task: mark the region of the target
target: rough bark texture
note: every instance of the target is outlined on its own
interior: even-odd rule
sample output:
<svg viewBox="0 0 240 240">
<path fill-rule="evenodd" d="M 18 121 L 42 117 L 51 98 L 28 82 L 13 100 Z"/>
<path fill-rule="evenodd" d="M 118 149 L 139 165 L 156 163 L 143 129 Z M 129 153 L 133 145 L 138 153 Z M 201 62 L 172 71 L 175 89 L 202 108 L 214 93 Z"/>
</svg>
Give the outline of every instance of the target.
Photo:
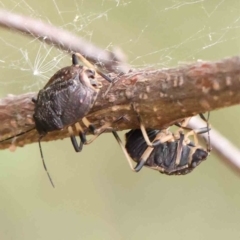
<svg viewBox="0 0 240 240">
<path fill-rule="evenodd" d="M 103 81 L 104 86 L 101 91 L 94 106 L 88 115 L 88 119 L 98 127 L 109 121 L 116 130 L 139 128 L 136 111 L 138 112 L 146 127 L 160 129 L 170 125 L 180 119 L 198 114 L 204 112 L 237 104 L 240 102 L 240 57 L 235 57 L 215 62 L 200 62 L 172 69 L 152 70 L 147 69 L 137 70 L 121 76 L 115 74 L 111 74 L 111 78 L 115 79 L 115 83 L 106 94 L 109 84 Z M 1 123 L 0 130 L 0 149 L 4 149 L 9 147 L 22 146 L 26 144 L 38 141 L 38 133 L 34 130 L 17 137 L 13 137 L 35 127 L 32 117 L 34 106 L 30 99 L 37 93 L 29 93 L 18 96 L 8 96 L 0 101 L 0 119 Z M 68 136 L 67 129 L 62 130 L 49 133 L 41 140 L 44 141 L 62 139 Z M 123 117 L 120 121 L 114 122 L 121 117 Z"/>
</svg>

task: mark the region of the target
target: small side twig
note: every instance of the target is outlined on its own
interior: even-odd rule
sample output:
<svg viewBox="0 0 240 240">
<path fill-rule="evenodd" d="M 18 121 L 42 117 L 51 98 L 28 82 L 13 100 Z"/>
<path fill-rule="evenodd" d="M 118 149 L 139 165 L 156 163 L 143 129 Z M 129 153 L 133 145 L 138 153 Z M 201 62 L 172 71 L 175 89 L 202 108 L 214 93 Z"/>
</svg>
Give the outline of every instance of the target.
<svg viewBox="0 0 240 240">
<path fill-rule="evenodd" d="M 220 160 L 221 160 L 229 167 L 235 171 L 235 172 L 240 173 L 240 150 L 237 148 L 228 140 L 217 131 L 215 129 L 211 129 L 210 133 L 211 145 L 212 147 L 214 152 L 218 155 Z M 190 122 L 189 123 L 189 127 L 193 128 L 194 129 L 198 128 L 200 126 L 207 125 L 204 121 L 199 118 L 192 118 Z M 206 139 L 204 140 L 208 141 L 208 134 L 200 134 Z"/>
</svg>

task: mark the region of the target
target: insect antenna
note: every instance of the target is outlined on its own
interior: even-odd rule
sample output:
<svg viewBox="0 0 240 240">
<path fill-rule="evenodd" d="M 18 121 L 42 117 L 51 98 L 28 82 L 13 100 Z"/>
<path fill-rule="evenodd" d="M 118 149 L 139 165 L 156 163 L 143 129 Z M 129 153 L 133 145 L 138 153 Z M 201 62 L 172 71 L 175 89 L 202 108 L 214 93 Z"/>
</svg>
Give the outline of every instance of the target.
<svg viewBox="0 0 240 240">
<path fill-rule="evenodd" d="M 36 127 L 33 128 L 28 130 L 24 132 L 22 132 L 18 134 L 5 139 L 1 140 L 0 143 L 10 140 L 23 135 L 34 130 L 35 128 Z"/>
<path fill-rule="evenodd" d="M 55 188 L 54 184 L 48 171 L 44 160 L 42 149 L 41 144 L 41 140 L 43 136 L 40 136 L 38 141 L 39 145 L 39 148 L 42 161 L 44 168 L 47 174 L 52 186 Z M 33 128 L 28 130 L 24 132 L 18 134 L 12 137 L 10 137 L 0 141 L 0 143 L 5 141 L 13 139 L 13 138 L 21 136 L 25 134 L 34 130 L 35 128 L 35 127 Z"/>
<path fill-rule="evenodd" d="M 43 136 L 40 136 L 38 141 L 39 145 L 39 148 L 42 161 L 44 168 L 47 174 L 52 186 L 54 187 L 52 188 L 55 188 L 54 184 L 49 173 L 47 169 L 43 155 L 43 153 L 41 145 L 41 140 Z"/>
</svg>

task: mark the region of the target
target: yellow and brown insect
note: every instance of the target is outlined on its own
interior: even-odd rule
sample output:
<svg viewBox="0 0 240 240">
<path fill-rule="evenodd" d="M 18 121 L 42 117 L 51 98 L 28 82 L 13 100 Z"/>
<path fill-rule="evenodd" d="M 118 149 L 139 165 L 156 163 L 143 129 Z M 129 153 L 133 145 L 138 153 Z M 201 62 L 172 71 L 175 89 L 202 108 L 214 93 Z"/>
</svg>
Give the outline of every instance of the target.
<svg viewBox="0 0 240 240">
<path fill-rule="evenodd" d="M 210 150 L 210 146 L 205 149 L 198 144 L 197 134 L 205 133 L 210 131 L 209 127 L 193 130 L 181 126 L 174 134 L 168 128 L 163 130 L 149 129 L 142 130 L 142 128 L 130 130 L 126 135 L 126 143 L 124 147 L 117 133 L 113 131 L 113 134 L 120 145 L 127 159 L 131 169 L 136 172 L 140 171 L 144 165 L 145 166 L 168 175 L 184 175 L 189 173 L 208 157 Z M 194 138 L 194 142 L 189 139 L 192 134 Z M 132 160 L 137 163 L 135 167 L 133 165 Z M 184 130 L 188 129 L 188 131 L 185 135 Z"/>
</svg>

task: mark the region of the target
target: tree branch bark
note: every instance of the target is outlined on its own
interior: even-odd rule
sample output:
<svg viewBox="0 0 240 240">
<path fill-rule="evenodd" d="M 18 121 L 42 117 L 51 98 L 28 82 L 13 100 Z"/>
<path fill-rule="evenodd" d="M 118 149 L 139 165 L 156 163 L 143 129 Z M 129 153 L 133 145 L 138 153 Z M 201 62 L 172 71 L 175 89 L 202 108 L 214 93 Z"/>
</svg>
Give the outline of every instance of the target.
<svg viewBox="0 0 240 240">
<path fill-rule="evenodd" d="M 120 76 L 111 73 L 111 78 L 115 79 L 115 83 L 105 97 L 105 93 L 109 84 L 102 80 L 104 86 L 100 93 L 94 106 L 88 115 L 88 119 L 98 127 L 108 122 L 117 130 L 131 129 L 139 127 L 136 113 L 133 109 L 132 105 L 134 105 L 135 109 L 140 115 L 146 127 L 158 129 L 168 126 L 181 119 L 201 113 L 237 104 L 240 102 L 240 57 L 233 57 L 214 62 L 199 62 L 176 68 L 160 70 L 153 70 L 143 69 Z M 1 123 L 0 130 L 1 140 L 14 136 L 29 129 L 34 128 L 34 124 L 32 117 L 34 106 L 30 99 L 37 94 L 30 93 L 17 96 L 8 96 L 0 101 L 0 119 Z M 21 146 L 38 141 L 38 135 L 36 131 L 32 131 L 20 136 L 0 143 L 0 149 L 8 148 L 12 145 L 17 146 Z M 66 129 L 47 134 L 42 140 L 47 141 L 61 139 L 69 136 Z M 113 122 L 123 116 L 125 117 L 116 123 Z"/>
</svg>

